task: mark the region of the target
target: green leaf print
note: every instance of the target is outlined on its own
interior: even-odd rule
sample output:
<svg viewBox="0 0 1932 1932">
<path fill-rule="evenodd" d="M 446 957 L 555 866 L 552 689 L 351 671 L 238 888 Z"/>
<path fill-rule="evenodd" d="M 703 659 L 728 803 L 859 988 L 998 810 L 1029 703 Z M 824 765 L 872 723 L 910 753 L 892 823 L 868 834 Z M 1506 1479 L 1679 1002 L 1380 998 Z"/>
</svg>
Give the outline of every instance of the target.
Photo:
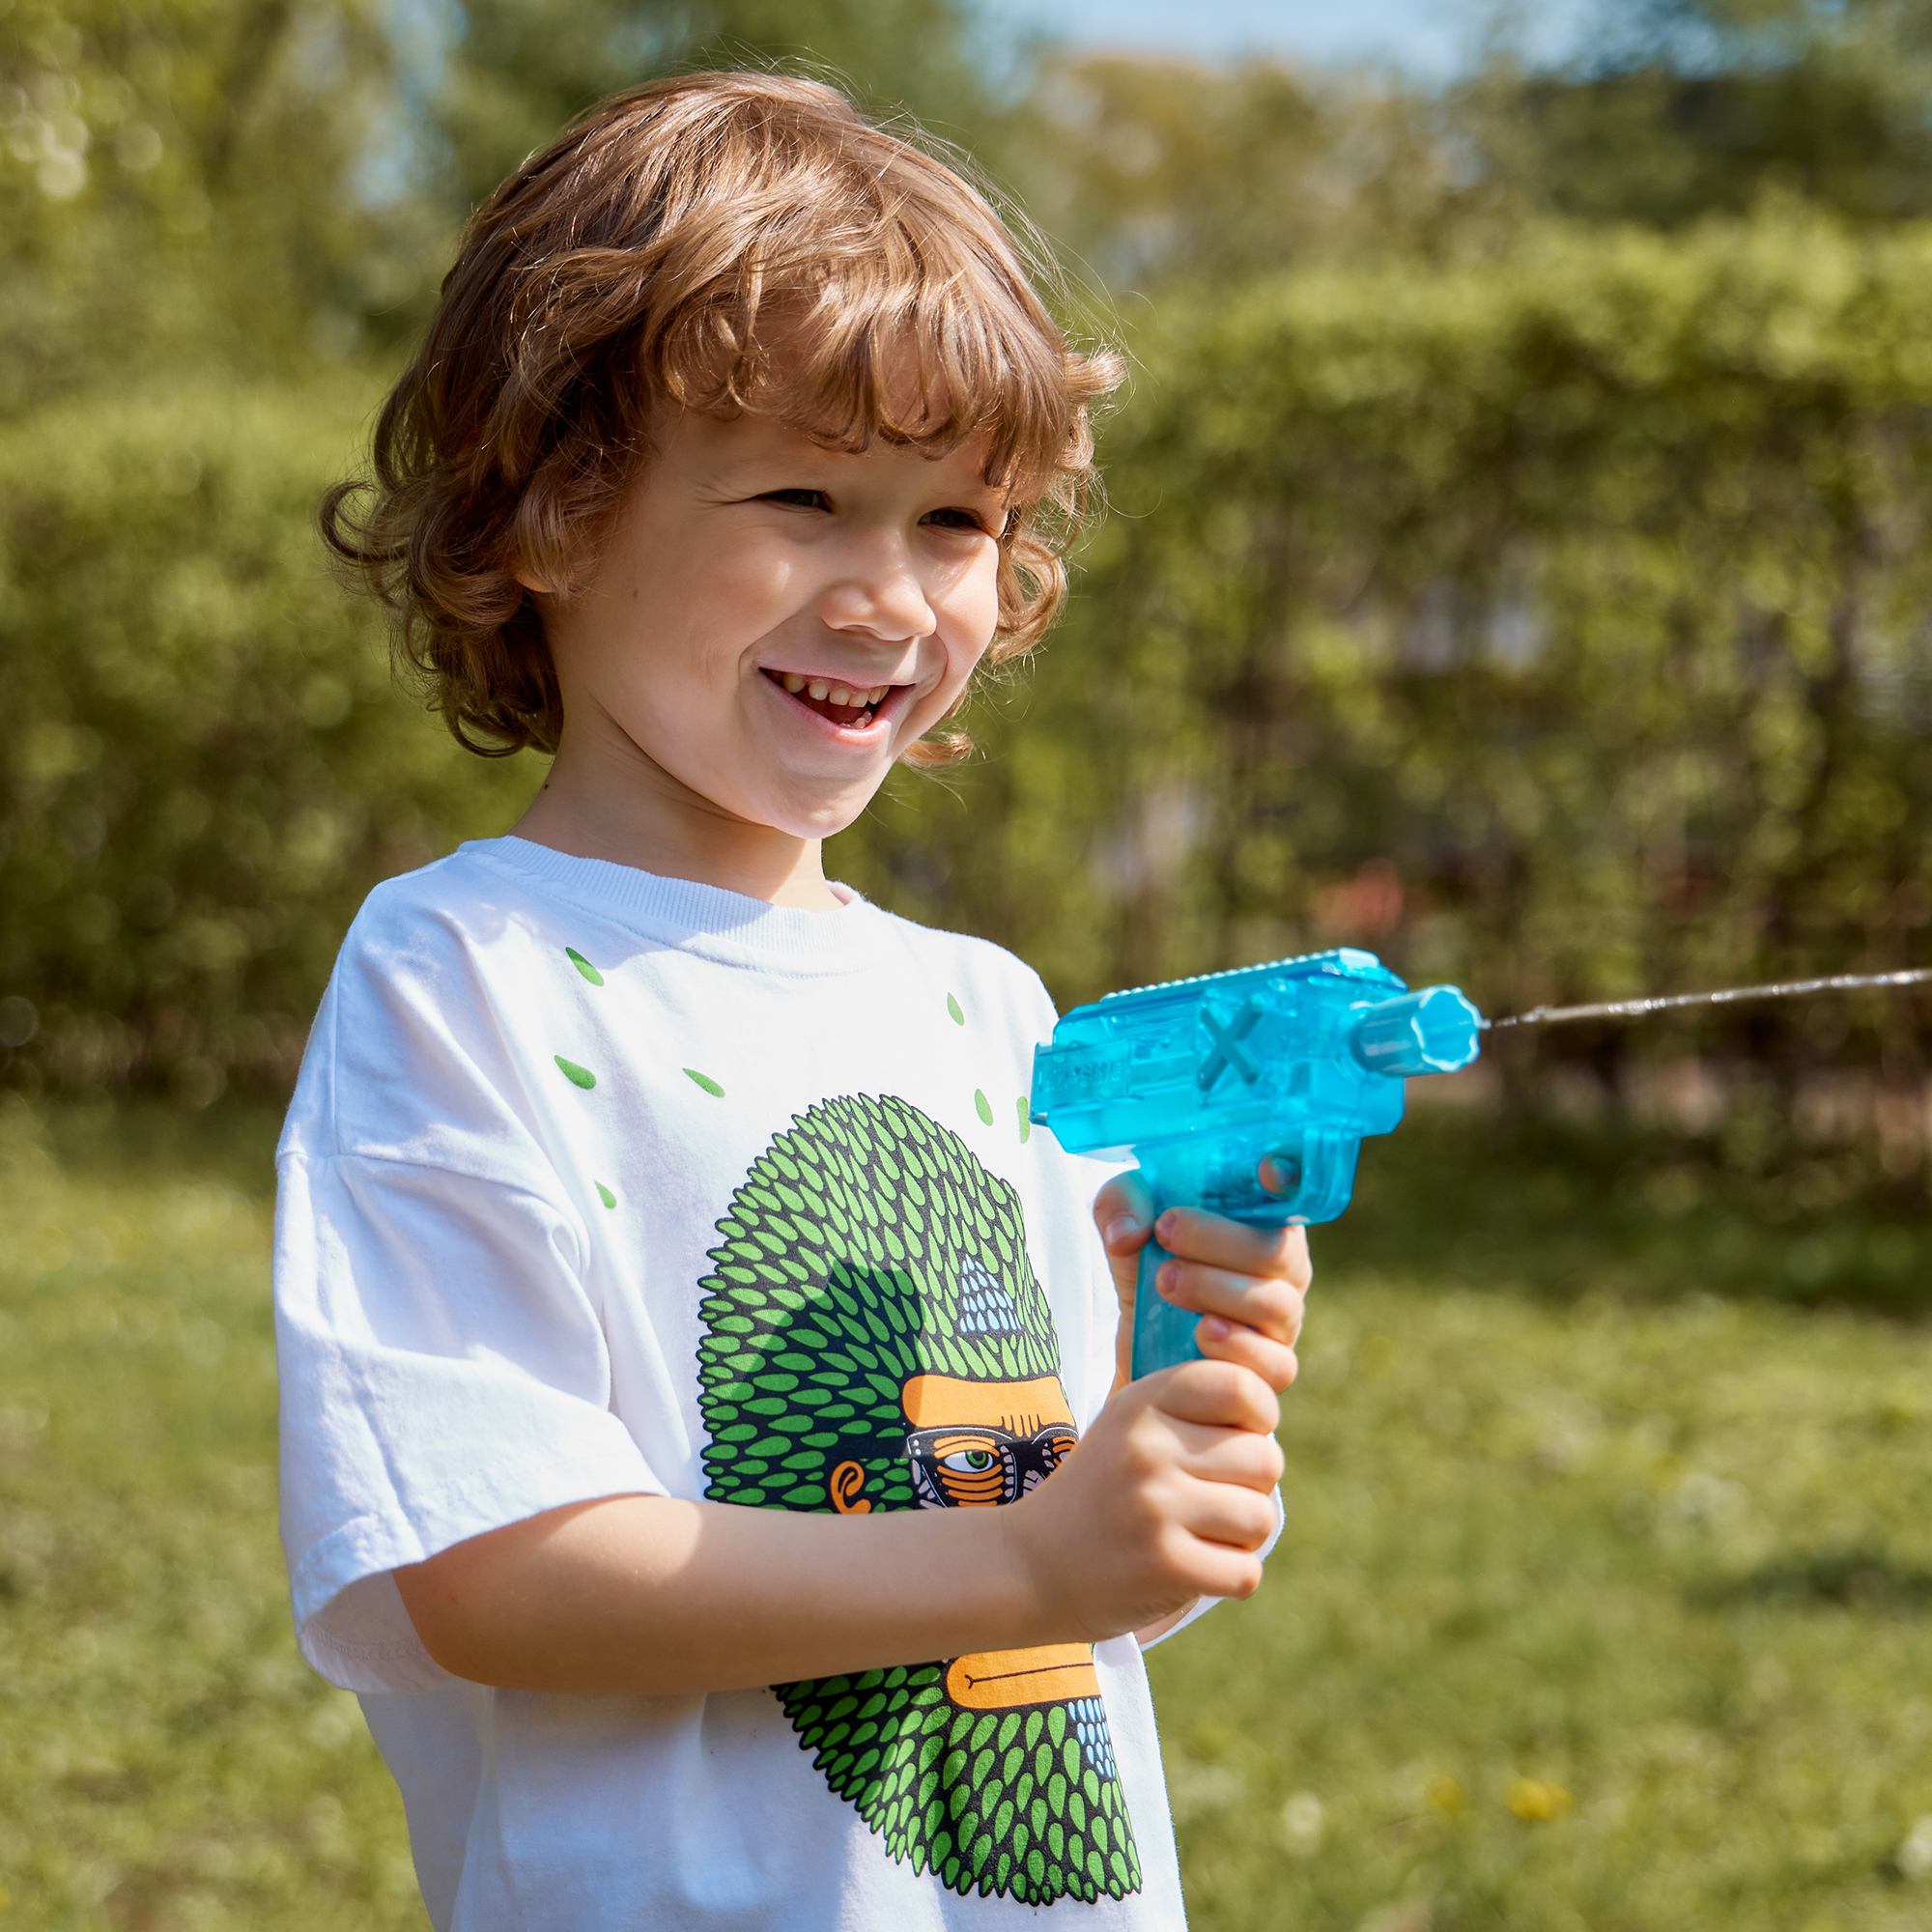
<svg viewBox="0 0 1932 1932">
<path fill-rule="evenodd" d="M 690 1067 L 686 1067 L 682 1069 L 688 1078 L 705 1092 L 715 1097 L 724 1097 L 724 1090 L 720 1084 L 705 1074 Z"/>
<path fill-rule="evenodd" d="M 594 1089 L 597 1083 L 595 1074 L 582 1066 L 559 1055 L 554 1055 L 555 1064 L 567 1079 L 582 1090 L 588 1091 Z"/>
<path fill-rule="evenodd" d="M 582 954 L 572 948 L 565 947 L 565 951 L 568 957 L 584 980 L 593 985 L 602 986 L 605 982 L 603 975 Z"/>
<path fill-rule="evenodd" d="M 748 1506 L 842 1514 L 952 1506 L 936 1465 L 914 1453 L 909 1402 L 946 1401 L 991 1414 L 1033 1404 L 1061 1366 L 1051 1309 L 1027 1257 L 1025 1221 L 1016 1190 L 984 1170 L 964 1141 L 897 1096 L 844 1095 L 819 1102 L 774 1136 L 720 1215 L 711 1273 L 698 1284 L 704 1331 L 697 1349 L 699 1404 L 711 1440 L 702 1455 L 708 1498 Z M 961 1894 L 1002 1894 L 1024 1906 L 1128 1897 L 1143 1884 L 1103 1698 L 1064 1680 L 1029 1694 L 1005 1675 L 959 1673 L 987 1660 L 964 1657 L 778 1685 L 774 1691 L 815 1771 L 897 1861 Z"/>
</svg>

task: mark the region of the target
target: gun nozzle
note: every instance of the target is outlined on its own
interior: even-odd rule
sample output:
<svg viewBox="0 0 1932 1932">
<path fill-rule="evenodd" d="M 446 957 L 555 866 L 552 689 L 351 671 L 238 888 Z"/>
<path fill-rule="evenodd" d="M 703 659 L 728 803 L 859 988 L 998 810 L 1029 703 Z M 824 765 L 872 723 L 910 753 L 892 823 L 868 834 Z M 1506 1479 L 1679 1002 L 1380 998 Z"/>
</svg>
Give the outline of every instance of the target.
<svg viewBox="0 0 1932 1932">
<path fill-rule="evenodd" d="M 1366 1069 L 1395 1078 L 1451 1071 L 1472 1063 L 1478 1056 L 1482 1016 L 1467 999 L 1455 987 L 1437 986 L 1367 1007 L 1356 1023 L 1350 1043 L 1354 1057 Z"/>
</svg>

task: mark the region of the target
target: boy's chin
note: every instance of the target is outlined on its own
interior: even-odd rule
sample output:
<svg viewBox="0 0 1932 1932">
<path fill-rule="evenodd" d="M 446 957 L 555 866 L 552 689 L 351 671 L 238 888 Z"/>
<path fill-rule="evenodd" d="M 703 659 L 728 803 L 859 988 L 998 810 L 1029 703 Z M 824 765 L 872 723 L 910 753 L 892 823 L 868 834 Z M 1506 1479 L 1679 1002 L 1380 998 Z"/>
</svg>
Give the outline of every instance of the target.
<svg viewBox="0 0 1932 1932">
<path fill-rule="evenodd" d="M 772 830 L 805 840 L 826 840 L 854 825 L 875 799 L 893 766 L 887 764 L 868 783 L 844 783 L 834 791 L 816 792 L 805 787 L 784 800 L 771 802 L 763 820 Z"/>
</svg>

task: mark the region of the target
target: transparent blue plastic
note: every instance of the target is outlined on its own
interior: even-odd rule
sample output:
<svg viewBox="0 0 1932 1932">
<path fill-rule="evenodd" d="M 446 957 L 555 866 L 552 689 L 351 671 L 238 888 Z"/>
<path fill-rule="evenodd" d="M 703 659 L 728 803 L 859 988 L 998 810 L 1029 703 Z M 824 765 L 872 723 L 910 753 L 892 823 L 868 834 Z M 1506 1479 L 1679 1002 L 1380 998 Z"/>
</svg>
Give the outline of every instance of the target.
<svg viewBox="0 0 1932 1932">
<path fill-rule="evenodd" d="M 1117 993 L 1068 1012 L 1035 1057 L 1030 1111 L 1070 1152 L 1133 1154 L 1152 1195 L 1156 1214 L 1173 1205 L 1202 1206 L 1243 1222 L 1272 1226 L 1331 1221 L 1348 1208 L 1361 1139 L 1392 1130 L 1403 1118 L 1406 1077 L 1459 1069 L 1477 1058 L 1482 1017 L 1461 991 L 1444 985 L 1414 992 L 1369 952 L 1342 950 Z M 1194 1358 L 1196 1314 L 1168 1305 L 1151 1286 L 1164 1252 L 1151 1240 L 1143 1254 L 1136 1303 L 1133 1376 Z M 1290 1185 L 1280 1196 L 1261 1186 L 1260 1166 L 1271 1157 Z"/>
</svg>

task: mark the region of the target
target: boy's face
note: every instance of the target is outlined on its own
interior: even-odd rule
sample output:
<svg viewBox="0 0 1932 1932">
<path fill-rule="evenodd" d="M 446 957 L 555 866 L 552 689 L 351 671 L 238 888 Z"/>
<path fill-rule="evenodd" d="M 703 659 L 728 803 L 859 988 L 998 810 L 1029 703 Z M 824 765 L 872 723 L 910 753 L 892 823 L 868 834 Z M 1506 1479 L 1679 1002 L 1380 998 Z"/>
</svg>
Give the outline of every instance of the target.
<svg viewBox="0 0 1932 1932">
<path fill-rule="evenodd" d="M 1008 502 L 983 477 L 984 449 L 967 446 L 938 460 L 882 444 L 858 456 L 825 449 L 803 434 L 750 415 L 726 421 L 687 412 L 668 417 L 649 462 L 630 491 L 590 581 L 577 594 L 545 602 L 546 632 L 562 691 L 566 723 L 559 761 L 589 758 L 603 783 L 628 784 L 806 839 L 840 831 L 866 808 L 897 755 L 941 719 L 958 696 L 997 627 L 998 541 Z"/>
</svg>

